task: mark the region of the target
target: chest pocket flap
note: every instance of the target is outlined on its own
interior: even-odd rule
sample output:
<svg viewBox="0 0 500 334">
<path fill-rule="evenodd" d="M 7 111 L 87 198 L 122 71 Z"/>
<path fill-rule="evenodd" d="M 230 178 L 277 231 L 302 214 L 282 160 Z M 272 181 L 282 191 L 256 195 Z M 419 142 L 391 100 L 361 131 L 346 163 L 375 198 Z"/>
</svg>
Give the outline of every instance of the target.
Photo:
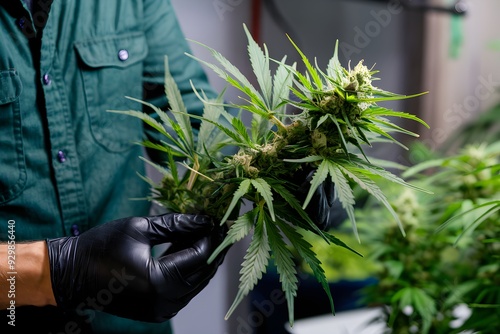
<svg viewBox="0 0 500 334">
<path fill-rule="evenodd" d="M 75 42 L 75 47 L 83 62 L 88 66 L 93 68 L 106 67 L 117 67 L 121 68 L 129 66 L 142 60 L 146 57 L 148 50 L 146 39 L 142 32 L 133 33 L 111 36 L 107 36 L 79 42 Z"/>
</svg>

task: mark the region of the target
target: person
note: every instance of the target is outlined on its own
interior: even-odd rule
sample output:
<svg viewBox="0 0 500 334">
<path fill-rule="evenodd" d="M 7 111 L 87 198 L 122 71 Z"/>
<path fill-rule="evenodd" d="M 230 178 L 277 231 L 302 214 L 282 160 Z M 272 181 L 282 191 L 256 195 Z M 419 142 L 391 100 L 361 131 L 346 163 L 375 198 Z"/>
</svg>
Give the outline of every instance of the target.
<svg viewBox="0 0 500 334">
<path fill-rule="evenodd" d="M 164 92 L 164 56 L 168 55 L 170 69 L 189 112 L 201 114 L 203 106 L 192 90 L 190 80 L 209 97 L 216 96 L 200 64 L 185 54 L 189 49 L 170 0 L 115 0 L 97 1 L 10 0 L 0 3 L 0 287 L 1 325 L 4 333 L 36 329 L 38 333 L 171 333 L 170 319 L 190 302 L 212 279 L 223 260 L 224 253 L 209 265 L 207 259 L 224 238 L 224 230 L 211 217 L 173 213 L 151 216 L 151 202 L 130 200 L 149 194 L 148 184 L 136 175 L 145 173 L 145 166 L 138 157 L 144 154 L 142 146 L 134 144 L 146 136 L 153 140 L 158 135 L 135 118 L 106 111 L 139 108 L 125 96 L 138 98 L 167 109 L 168 105 Z M 154 255 L 155 245 L 172 242 L 173 247 L 160 254 Z M 148 150 L 151 158 L 161 163 L 161 157 Z M 318 213 L 326 207 L 319 205 Z"/>
</svg>

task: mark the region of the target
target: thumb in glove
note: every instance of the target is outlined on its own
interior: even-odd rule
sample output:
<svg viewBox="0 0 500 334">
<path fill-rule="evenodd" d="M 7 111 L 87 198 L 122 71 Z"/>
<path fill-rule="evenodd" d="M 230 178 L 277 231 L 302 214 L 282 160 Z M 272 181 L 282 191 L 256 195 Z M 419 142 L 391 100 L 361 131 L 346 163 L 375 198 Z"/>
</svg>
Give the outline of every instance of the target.
<svg viewBox="0 0 500 334">
<path fill-rule="evenodd" d="M 335 186 L 330 177 L 327 177 L 323 183 L 318 186 L 313 195 L 305 210 L 314 223 L 322 230 L 325 231 L 337 226 L 344 221 L 347 215 L 335 193 Z M 300 185 L 296 193 L 297 198 L 299 201 L 304 202 L 311 187 L 311 182 L 314 175 L 316 173 L 316 169 L 304 169 L 297 172 L 295 176 L 298 180 L 304 180 Z"/>
</svg>

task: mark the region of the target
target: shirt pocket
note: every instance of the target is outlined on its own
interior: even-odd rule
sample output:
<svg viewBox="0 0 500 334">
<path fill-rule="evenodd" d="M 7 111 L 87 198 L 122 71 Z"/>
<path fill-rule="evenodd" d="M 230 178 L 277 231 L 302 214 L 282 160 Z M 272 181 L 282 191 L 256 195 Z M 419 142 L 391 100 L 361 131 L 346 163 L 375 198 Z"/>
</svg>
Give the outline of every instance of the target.
<svg viewBox="0 0 500 334">
<path fill-rule="evenodd" d="M 0 70 L 0 164 L 1 168 L 0 173 L 0 204 L 6 203 L 19 195 L 25 187 L 27 176 L 22 135 L 21 116 L 19 98 L 22 91 L 22 83 L 18 73 L 14 70 Z"/>
<path fill-rule="evenodd" d="M 76 51 L 81 61 L 80 67 L 82 75 L 85 96 L 92 135 L 97 142 L 109 151 L 114 152 L 129 150 L 134 143 L 142 138 L 142 124 L 140 120 L 134 117 L 108 112 L 108 110 L 125 110 L 142 108 L 137 102 L 133 102 L 125 96 L 141 99 L 143 93 L 142 89 L 144 61 L 148 51 L 145 35 L 141 32 L 136 32 L 125 34 L 99 37 L 75 43 Z"/>
</svg>

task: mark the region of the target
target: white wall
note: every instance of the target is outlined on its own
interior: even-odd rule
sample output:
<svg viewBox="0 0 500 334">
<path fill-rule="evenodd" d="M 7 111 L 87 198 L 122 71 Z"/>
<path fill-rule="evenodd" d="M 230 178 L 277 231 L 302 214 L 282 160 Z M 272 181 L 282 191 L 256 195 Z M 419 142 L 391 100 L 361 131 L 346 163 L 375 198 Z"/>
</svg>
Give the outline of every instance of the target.
<svg viewBox="0 0 500 334">
<path fill-rule="evenodd" d="M 438 147 L 443 144 L 452 133 L 473 120 L 480 114 L 500 102 L 500 33 L 498 17 L 500 10 L 500 0 L 488 0 L 476 1 L 468 0 L 468 13 L 463 17 L 454 21 L 451 17 L 434 13 L 426 17 L 426 46 L 424 74 L 424 83 L 431 92 L 425 99 L 425 114 L 432 128 L 424 138 L 425 142 L 433 147 Z M 460 42 L 457 54 L 450 54 L 450 46 L 457 37 Z"/>
</svg>

